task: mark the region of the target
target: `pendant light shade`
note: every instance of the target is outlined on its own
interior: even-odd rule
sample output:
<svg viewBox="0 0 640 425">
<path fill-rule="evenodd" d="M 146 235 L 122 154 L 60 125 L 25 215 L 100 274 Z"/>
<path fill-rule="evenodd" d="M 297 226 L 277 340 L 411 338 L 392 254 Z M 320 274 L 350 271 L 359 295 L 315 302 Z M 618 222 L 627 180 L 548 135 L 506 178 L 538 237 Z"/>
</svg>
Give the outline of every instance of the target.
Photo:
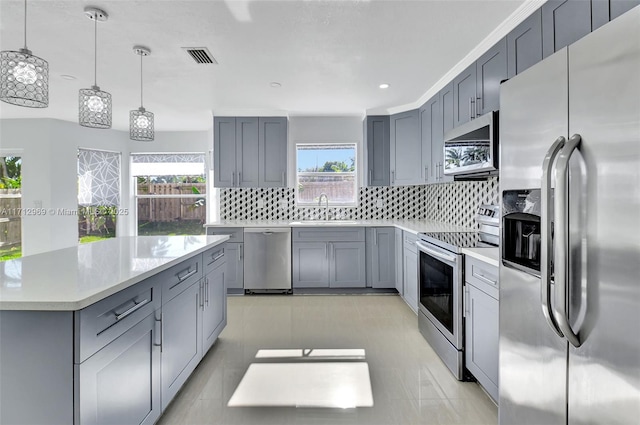
<svg viewBox="0 0 640 425">
<path fill-rule="evenodd" d="M 142 61 L 143 57 L 151 54 L 150 49 L 140 46 L 134 46 L 133 51 L 140 56 L 141 84 L 141 106 L 136 110 L 130 111 L 130 139 L 138 141 L 154 141 L 154 114 L 146 110 L 143 106 L 143 84 Z"/>
<path fill-rule="evenodd" d="M 86 127 L 104 129 L 110 128 L 112 124 L 112 99 L 110 94 L 101 90 L 97 83 L 97 25 L 98 21 L 105 22 L 109 19 L 107 13 L 102 10 L 88 6 L 85 10 L 85 15 L 90 19 L 94 21 L 94 51 L 95 55 L 94 68 L 94 85 L 88 89 L 80 89 L 79 94 L 79 124 Z"/>
<path fill-rule="evenodd" d="M 34 55 L 27 47 L 27 4 L 25 0 L 24 4 L 25 12 L 24 32 L 25 46 L 18 51 L 0 51 L 0 100 L 19 106 L 37 108 L 43 108 L 48 106 L 49 98 L 48 91 L 49 71 L 48 62 Z"/>
</svg>

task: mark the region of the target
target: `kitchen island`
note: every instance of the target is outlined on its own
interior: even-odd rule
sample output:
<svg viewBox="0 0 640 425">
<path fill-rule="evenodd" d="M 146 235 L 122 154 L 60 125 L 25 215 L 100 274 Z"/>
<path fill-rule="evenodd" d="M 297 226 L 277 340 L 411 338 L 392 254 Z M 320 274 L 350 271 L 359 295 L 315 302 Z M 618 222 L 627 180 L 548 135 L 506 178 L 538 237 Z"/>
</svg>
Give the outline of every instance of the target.
<svg viewBox="0 0 640 425">
<path fill-rule="evenodd" d="M 226 236 L 151 236 L 147 237 L 123 237 L 25 257 L 0 264 L 0 423 L 23 424 L 97 424 L 108 423 L 153 424 L 214 342 L 226 324 L 225 249 Z"/>
</svg>

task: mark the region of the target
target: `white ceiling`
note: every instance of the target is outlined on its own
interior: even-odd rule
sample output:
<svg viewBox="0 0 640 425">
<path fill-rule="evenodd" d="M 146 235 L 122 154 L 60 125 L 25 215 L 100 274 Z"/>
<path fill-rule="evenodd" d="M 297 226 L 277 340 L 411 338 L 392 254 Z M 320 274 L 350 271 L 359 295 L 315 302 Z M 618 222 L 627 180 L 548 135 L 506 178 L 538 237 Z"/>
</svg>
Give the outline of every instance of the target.
<svg viewBox="0 0 640 425">
<path fill-rule="evenodd" d="M 140 106 L 140 59 L 131 49 L 137 44 L 149 47 L 153 53 L 144 59 L 144 106 L 156 114 L 156 131 L 187 130 L 204 130 L 211 127 L 211 115 L 359 115 L 388 112 L 417 105 L 446 82 L 442 79 L 451 68 L 465 66 L 478 56 L 483 44 L 497 40 L 535 8 L 530 5 L 541 0 L 356 1 L 172 0 L 108 0 L 84 1 L 28 0 L 28 47 L 50 64 L 50 103 L 47 109 L 31 109 L 0 103 L 0 117 L 5 118 L 48 117 L 76 122 L 78 90 L 93 85 L 93 23 L 83 15 L 84 6 L 98 6 L 109 14 L 108 22 L 98 24 L 98 86 L 112 94 L 114 107 L 113 128 L 124 130 L 128 128 L 128 111 Z M 2 50 L 17 50 L 23 46 L 23 0 L 0 0 L 0 46 Z M 181 47 L 208 47 L 220 65 L 200 65 L 195 63 Z M 390 89 L 380 90 L 378 84 L 390 83 Z M 63 80 L 63 74 L 76 76 L 76 80 Z M 274 81 L 283 84 L 279 89 L 269 86 Z"/>
</svg>

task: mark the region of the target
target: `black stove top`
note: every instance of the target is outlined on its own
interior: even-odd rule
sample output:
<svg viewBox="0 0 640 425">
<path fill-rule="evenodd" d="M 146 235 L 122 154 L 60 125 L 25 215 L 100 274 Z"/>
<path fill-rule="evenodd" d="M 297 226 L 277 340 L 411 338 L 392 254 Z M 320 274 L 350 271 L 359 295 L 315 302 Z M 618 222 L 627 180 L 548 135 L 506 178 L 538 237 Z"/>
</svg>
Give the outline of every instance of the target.
<svg viewBox="0 0 640 425">
<path fill-rule="evenodd" d="M 419 238 L 424 241 L 435 245 L 455 253 L 460 253 L 461 248 L 495 247 L 495 245 L 483 241 L 479 232 L 427 232 L 427 233 L 418 233 Z"/>
</svg>

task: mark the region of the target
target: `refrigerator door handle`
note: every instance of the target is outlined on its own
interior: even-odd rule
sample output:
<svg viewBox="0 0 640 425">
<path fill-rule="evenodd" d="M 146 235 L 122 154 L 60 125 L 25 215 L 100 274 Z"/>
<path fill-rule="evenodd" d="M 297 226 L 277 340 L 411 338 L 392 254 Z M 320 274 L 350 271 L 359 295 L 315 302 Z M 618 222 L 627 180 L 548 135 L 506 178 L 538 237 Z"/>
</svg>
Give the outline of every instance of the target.
<svg viewBox="0 0 640 425">
<path fill-rule="evenodd" d="M 554 259 L 556 291 L 555 290 L 556 302 L 554 308 L 555 319 L 566 338 L 574 347 L 579 347 L 582 343 L 579 337 L 570 327 L 567 308 L 568 298 L 568 286 L 569 254 L 568 245 L 569 241 L 568 201 L 568 183 L 569 161 L 574 151 L 579 147 L 581 140 L 581 135 L 574 134 L 565 145 L 559 154 L 556 164 L 556 195 L 554 199 L 555 238 L 556 242 L 555 246 Z"/>
<path fill-rule="evenodd" d="M 552 314 L 551 297 L 551 284 L 552 252 L 553 242 L 552 238 L 551 225 L 552 208 L 551 207 L 551 185 L 552 175 L 551 168 L 558 153 L 565 144 L 566 140 L 563 136 L 559 136 L 549 149 L 545 156 L 542 167 L 541 196 L 541 251 L 540 268 L 541 276 L 540 291 L 542 312 L 547 322 L 551 328 L 559 337 L 564 338 L 564 335 Z"/>
</svg>

